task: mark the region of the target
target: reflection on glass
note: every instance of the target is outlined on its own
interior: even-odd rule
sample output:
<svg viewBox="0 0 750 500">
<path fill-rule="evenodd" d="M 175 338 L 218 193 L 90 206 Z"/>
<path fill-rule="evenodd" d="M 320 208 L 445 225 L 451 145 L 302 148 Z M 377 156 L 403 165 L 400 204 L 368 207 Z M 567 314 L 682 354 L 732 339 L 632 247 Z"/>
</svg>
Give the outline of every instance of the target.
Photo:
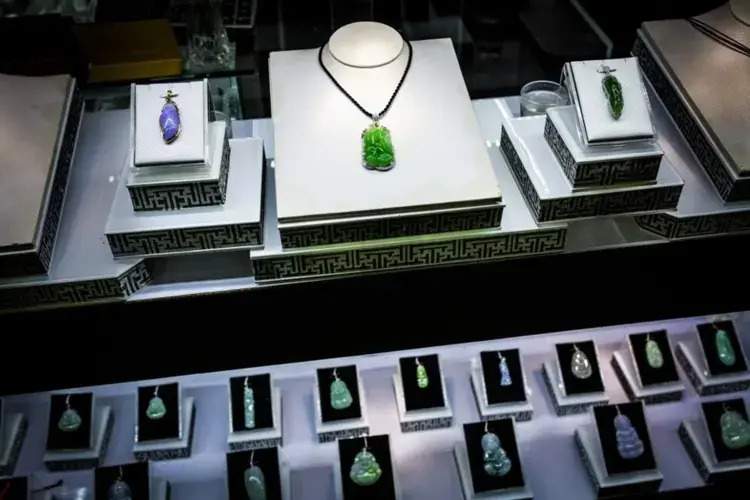
<svg viewBox="0 0 750 500">
<path fill-rule="evenodd" d="M 221 13 L 221 2 L 217 0 L 192 0 L 186 14 L 187 38 L 188 42 L 186 63 L 190 71 L 206 71 L 229 70 L 234 68 L 234 52 L 232 44 L 230 44 Z"/>
<path fill-rule="evenodd" d="M 559 84 L 551 81 L 540 80 L 528 83 L 521 88 L 521 116 L 529 116 L 544 115 L 547 109 L 568 104 L 568 98 L 566 89 Z"/>
</svg>

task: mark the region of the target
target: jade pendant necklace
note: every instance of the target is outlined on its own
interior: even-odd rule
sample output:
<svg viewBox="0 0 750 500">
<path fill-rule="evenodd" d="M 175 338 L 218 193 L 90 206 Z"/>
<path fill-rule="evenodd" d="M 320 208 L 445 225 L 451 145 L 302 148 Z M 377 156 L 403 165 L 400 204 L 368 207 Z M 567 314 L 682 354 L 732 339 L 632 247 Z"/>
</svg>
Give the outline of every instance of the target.
<svg viewBox="0 0 750 500">
<path fill-rule="evenodd" d="M 402 76 L 384 109 L 378 113 L 371 113 L 365 109 L 346 91 L 325 66 L 323 62 L 323 52 L 325 45 L 319 49 L 318 59 L 319 65 L 335 86 L 364 114 L 372 119 L 372 124 L 361 133 L 362 147 L 362 161 L 364 168 L 370 170 L 387 171 L 395 167 L 395 155 L 390 130 L 380 125 L 380 121 L 389 110 L 402 86 L 411 66 L 413 53 L 412 45 L 408 40 L 404 39 L 409 51 L 406 65 Z"/>
</svg>

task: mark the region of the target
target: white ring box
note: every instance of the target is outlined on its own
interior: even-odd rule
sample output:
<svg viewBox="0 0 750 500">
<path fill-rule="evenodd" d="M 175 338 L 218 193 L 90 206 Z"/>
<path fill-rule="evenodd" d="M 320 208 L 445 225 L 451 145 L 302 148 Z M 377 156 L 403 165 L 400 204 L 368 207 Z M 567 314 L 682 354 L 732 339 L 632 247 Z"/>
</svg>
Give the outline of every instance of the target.
<svg viewBox="0 0 750 500">
<path fill-rule="evenodd" d="M 412 432 L 448 428 L 453 425 L 453 415 L 447 394 L 445 379 L 443 375 L 442 368 L 439 369 L 439 375 L 441 383 L 444 407 L 412 411 L 407 411 L 402 381 L 401 369 L 399 364 L 397 373 L 393 375 L 393 382 L 400 425 L 402 432 Z M 438 365 L 440 368 L 440 361 L 438 355 Z"/>
<path fill-rule="evenodd" d="M 92 414 L 91 437 L 90 441 L 92 448 L 84 450 L 65 450 L 45 451 L 43 460 L 47 469 L 54 472 L 92 469 L 101 466 L 105 458 L 115 421 L 114 414 L 110 406 L 97 404 L 97 398 L 92 396 Z M 48 415 L 48 418 L 57 418 L 57 416 Z"/>
<path fill-rule="evenodd" d="M 136 393 L 136 425 L 133 450 L 136 460 L 141 461 L 160 461 L 187 458 L 191 457 L 193 440 L 196 411 L 195 399 L 191 397 L 186 397 L 179 392 L 180 434 L 178 438 L 138 442 L 138 411 L 139 405 L 137 391 Z"/>
<path fill-rule="evenodd" d="M 370 431 L 367 417 L 366 400 L 364 389 L 358 367 L 356 368 L 361 414 L 359 418 L 326 423 L 322 421 L 322 416 L 319 386 L 319 382 L 317 376 L 315 378 L 314 397 L 315 411 L 315 428 L 319 443 L 326 443 L 333 442 L 339 439 L 353 438 L 368 435 Z"/>
<path fill-rule="evenodd" d="M 712 483 L 725 479 L 746 479 L 750 471 L 750 459 L 722 462 L 717 461 L 711 442 L 706 425 L 704 421 L 682 421 L 679 426 L 678 433 L 690 459 L 705 482 Z"/>
<path fill-rule="evenodd" d="M 4 401 L 0 399 L 0 412 L 2 412 L 0 423 L 0 435 L 2 439 L 0 442 L 0 476 L 12 476 L 14 472 L 25 438 L 28 427 L 28 421 L 22 413 L 8 412 L 4 412 Z"/>
<path fill-rule="evenodd" d="M 511 417 L 516 421 L 526 421 L 531 420 L 533 413 L 533 408 L 530 401 L 530 397 L 532 393 L 528 385 L 522 358 L 519 353 L 524 390 L 526 397 L 526 401 L 515 401 L 506 403 L 490 405 L 487 400 L 485 381 L 481 359 L 477 358 L 472 358 L 471 363 L 471 383 L 480 417 L 484 421 L 494 420 L 502 418 Z"/>
<path fill-rule="evenodd" d="M 569 396 L 565 394 L 561 374 L 561 368 L 559 364 L 559 360 L 556 356 L 556 362 L 544 361 L 542 369 L 542 375 L 549 393 L 557 415 L 562 416 L 572 415 L 586 412 L 593 406 L 608 404 L 609 398 L 606 392 L 606 387 L 604 392 L 600 392 L 572 395 Z M 598 359 L 598 350 L 595 345 L 597 352 Z"/>
<path fill-rule="evenodd" d="M 464 500 L 529 500 L 533 499 L 533 494 L 527 483 L 521 488 L 512 488 L 504 490 L 491 491 L 475 494 L 466 447 L 462 441 L 454 445 L 453 452 L 459 474 Z"/>
<path fill-rule="evenodd" d="M 710 376 L 707 365 L 699 342 L 696 335 L 692 340 L 679 341 L 676 346 L 675 357 L 698 394 L 702 396 L 747 391 L 750 387 L 750 372 L 747 371 L 723 375 Z M 740 343 L 740 351 L 735 354 L 745 359 Z"/>
<path fill-rule="evenodd" d="M 643 386 L 635 361 L 631 343 L 627 341 L 628 349 L 614 352 L 611 364 L 630 401 L 642 401 L 646 404 L 655 404 L 679 401 L 682 397 L 685 387 L 678 377 L 677 381 L 654 385 Z M 672 351 L 663 353 L 663 356 L 673 356 Z"/>
<path fill-rule="evenodd" d="M 252 429 L 234 432 L 233 430 L 233 406 L 230 387 L 228 387 L 229 395 L 229 427 L 228 444 L 231 451 L 241 451 L 265 448 L 280 447 L 283 445 L 282 429 L 282 405 L 281 390 L 273 385 L 273 381 L 271 378 L 271 398 L 273 425 L 271 428 Z"/>
</svg>

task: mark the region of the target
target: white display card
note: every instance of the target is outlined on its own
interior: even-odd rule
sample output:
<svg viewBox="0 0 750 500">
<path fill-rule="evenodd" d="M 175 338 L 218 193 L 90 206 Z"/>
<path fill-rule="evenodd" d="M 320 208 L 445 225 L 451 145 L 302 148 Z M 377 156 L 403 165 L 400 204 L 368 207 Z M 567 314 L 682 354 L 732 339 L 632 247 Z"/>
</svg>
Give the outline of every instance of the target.
<svg viewBox="0 0 750 500">
<path fill-rule="evenodd" d="M 649 107 L 637 59 L 632 57 L 619 59 L 570 62 L 574 84 L 574 99 L 577 103 L 578 112 L 582 122 L 587 143 L 598 143 L 615 142 L 619 140 L 650 139 L 655 134 L 650 115 Z M 617 78 L 622 87 L 624 105 L 621 117 L 615 120 L 610 114 L 607 99 L 602 88 L 602 79 L 605 75 L 599 72 L 604 64 L 614 70 L 613 76 Z"/>
<path fill-rule="evenodd" d="M 146 85 L 133 85 L 131 92 L 131 119 L 133 123 L 132 134 L 135 166 L 174 164 L 206 164 L 208 160 L 207 122 L 208 118 L 208 96 L 207 79 L 198 81 L 150 84 Z M 170 144 L 164 142 L 159 123 L 159 116 L 166 101 L 163 97 L 169 89 L 176 95 L 173 99 L 179 110 L 181 121 L 181 129 L 179 137 Z"/>
</svg>

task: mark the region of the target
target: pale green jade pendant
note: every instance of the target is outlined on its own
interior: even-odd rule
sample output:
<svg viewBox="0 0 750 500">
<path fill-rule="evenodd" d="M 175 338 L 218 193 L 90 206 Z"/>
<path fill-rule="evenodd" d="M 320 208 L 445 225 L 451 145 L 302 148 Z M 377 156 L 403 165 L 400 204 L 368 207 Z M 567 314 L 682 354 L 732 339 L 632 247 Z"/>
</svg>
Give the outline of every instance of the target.
<svg viewBox="0 0 750 500">
<path fill-rule="evenodd" d="M 750 423 L 742 417 L 739 412 L 725 408 L 724 412 L 720 418 L 720 422 L 722 441 L 727 448 L 734 449 L 741 449 L 750 446 Z"/>
<path fill-rule="evenodd" d="M 351 406 L 354 401 L 346 383 L 338 378 L 338 377 L 334 369 L 334 374 L 335 380 L 331 383 L 330 390 L 330 403 L 332 408 L 338 410 L 345 409 Z"/>
<path fill-rule="evenodd" d="M 255 404 L 254 397 L 254 392 L 252 388 L 248 386 L 246 380 L 243 392 L 244 423 L 245 429 L 251 429 L 255 428 L 255 413 L 254 408 Z"/>
<path fill-rule="evenodd" d="M 363 166 L 367 169 L 371 170 L 386 171 L 392 169 L 395 164 L 395 155 L 390 133 L 389 129 L 380 125 L 375 116 L 373 123 L 362 132 L 362 152 Z"/>
<path fill-rule="evenodd" d="M 736 361 L 736 355 L 728 333 L 722 329 L 717 329 L 715 336 L 715 345 L 718 357 L 721 363 L 728 367 L 730 367 L 734 365 Z"/>
<path fill-rule="evenodd" d="M 374 484 L 378 481 L 382 474 L 382 470 L 373 454 L 366 449 L 368 448 L 363 448 L 355 457 L 354 461 L 350 469 L 350 479 L 356 484 L 360 486 L 369 486 Z"/>
<path fill-rule="evenodd" d="M 416 364 L 417 362 L 416 374 L 418 387 L 423 389 L 429 386 L 429 380 L 426 369 L 417 358 Z"/>
<path fill-rule="evenodd" d="M 658 343 L 653 340 L 649 338 L 646 342 L 645 346 L 645 350 L 646 358 L 648 365 L 652 368 L 657 369 L 662 367 L 664 363 L 664 358 Z"/>
<path fill-rule="evenodd" d="M 262 470 L 257 466 L 252 464 L 244 473 L 244 482 L 247 495 L 250 500 L 266 500 L 267 497 L 265 479 Z"/>
<path fill-rule="evenodd" d="M 163 418 L 167 414 L 167 409 L 162 399 L 158 395 L 159 386 L 157 386 L 154 391 L 154 395 L 149 402 L 146 412 L 146 414 L 149 419 L 156 420 Z"/>
<path fill-rule="evenodd" d="M 61 415 L 57 425 L 58 429 L 64 432 L 73 432 L 80 428 L 82 421 L 81 417 L 76 410 L 71 408 L 67 408 Z"/>
<path fill-rule="evenodd" d="M 574 344 L 574 353 L 571 360 L 571 371 L 574 376 L 579 379 L 587 379 L 591 376 L 593 372 L 591 364 L 586 355 L 578 348 Z"/>
</svg>

